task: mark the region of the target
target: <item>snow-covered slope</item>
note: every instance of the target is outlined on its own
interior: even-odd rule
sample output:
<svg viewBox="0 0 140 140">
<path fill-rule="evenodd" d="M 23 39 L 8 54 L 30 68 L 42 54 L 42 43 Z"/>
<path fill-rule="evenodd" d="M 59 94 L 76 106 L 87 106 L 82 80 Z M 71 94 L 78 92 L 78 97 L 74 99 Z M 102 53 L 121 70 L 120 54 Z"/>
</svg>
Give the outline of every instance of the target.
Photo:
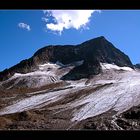
<svg viewBox="0 0 140 140">
<path fill-rule="evenodd" d="M 102 67 L 106 67 L 103 69 L 103 73 L 95 76 L 87 82 L 88 79 L 83 79 L 75 81 L 66 81 L 70 84 L 66 86 L 57 90 L 53 90 L 48 92 L 42 91 L 36 92 L 36 94 L 33 93 L 27 94 L 31 96 L 24 98 L 21 100 L 17 100 L 11 105 L 1 109 L 0 111 L 0 115 L 9 114 L 37 108 L 41 108 L 49 105 L 48 109 L 55 111 L 56 108 L 58 112 L 64 112 L 67 110 L 72 110 L 72 114 L 71 121 L 80 121 L 86 119 L 90 117 L 96 116 L 107 111 L 112 110 L 116 111 L 118 114 L 123 112 L 129 109 L 134 106 L 140 105 L 140 72 L 132 69 L 128 67 L 120 67 L 115 65 L 109 64 L 102 64 Z M 56 69 L 59 65 L 46 64 L 39 67 L 42 71 L 46 70 L 51 67 L 51 68 Z M 71 97 L 77 97 L 72 100 L 67 100 L 68 96 Z M 49 75 L 54 75 L 53 71 L 51 72 L 45 72 Z M 20 77 L 22 74 L 16 74 L 15 77 Z M 35 71 L 33 75 L 39 74 Z M 65 101 L 65 104 L 62 104 L 61 101 Z M 24 77 L 26 74 L 25 75 L 21 77 Z M 43 74 L 44 73 L 38 73 Z"/>
<path fill-rule="evenodd" d="M 75 120 L 80 120 L 95 116 L 108 111 L 111 109 L 116 111 L 119 113 L 121 113 L 129 109 L 133 106 L 139 105 L 140 103 L 140 92 L 139 94 L 140 88 L 140 73 L 134 72 L 131 73 L 129 72 L 122 74 L 122 79 L 118 81 L 113 81 L 115 82 L 110 81 L 111 84 L 101 89 L 94 92 L 88 96 L 87 96 L 81 100 L 78 101 L 71 105 L 74 106 L 85 105 L 84 107 L 74 113 L 74 117 L 72 118 L 73 122 Z M 104 80 L 104 84 L 106 83 Z M 109 83 L 108 80 L 107 83 Z"/>
<path fill-rule="evenodd" d="M 32 88 L 39 87 L 52 83 L 61 81 L 60 78 L 67 73 L 73 68 L 76 66 L 82 65 L 83 61 L 82 59 L 81 61 L 77 61 L 71 64 L 65 65 L 64 65 L 60 62 L 59 61 L 55 63 L 46 63 L 38 66 L 38 69 L 36 71 L 24 74 L 19 73 L 15 73 L 11 78 L 5 81 L 0 83 L 0 85 L 2 85 L 6 88 L 8 89 L 16 87 L 25 87 Z"/>
<path fill-rule="evenodd" d="M 55 64 L 53 64 L 47 63 L 49 64 L 40 65 L 38 70 L 34 71 L 35 72 L 25 73 L 27 74 L 16 73 L 9 79 L 3 82 L 2 83 L 3 86 L 8 88 L 8 89 L 16 87 L 39 87 L 45 85 L 43 84 L 48 84 L 56 81 L 60 78 L 55 74 L 56 70 L 59 66 Z M 9 84 L 8 83 L 11 83 L 9 87 Z M 8 84 L 8 87 L 7 85 Z"/>
</svg>

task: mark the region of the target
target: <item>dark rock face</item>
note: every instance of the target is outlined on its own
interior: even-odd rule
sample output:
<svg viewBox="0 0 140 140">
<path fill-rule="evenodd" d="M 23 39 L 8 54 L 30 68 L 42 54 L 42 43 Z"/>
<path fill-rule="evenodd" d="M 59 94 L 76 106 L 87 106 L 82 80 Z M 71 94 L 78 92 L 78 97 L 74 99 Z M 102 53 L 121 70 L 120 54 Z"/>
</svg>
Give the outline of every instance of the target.
<svg viewBox="0 0 140 140">
<path fill-rule="evenodd" d="M 33 71 L 37 69 L 38 64 L 42 64 L 48 62 L 54 62 L 54 63 L 58 61 L 64 64 L 68 64 L 77 61 L 84 60 L 84 63 L 80 66 L 75 67 L 72 71 L 63 77 L 61 78 L 64 79 L 76 79 L 85 78 L 91 75 L 97 74 L 100 73 L 101 69 L 99 62 L 106 63 L 113 63 L 119 66 L 127 66 L 133 68 L 133 66 L 128 56 L 116 48 L 102 36 L 97 38 L 96 38 L 75 46 L 71 45 L 67 45 L 61 46 L 60 45 L 56 46 L 48 46 L 40 49 L 29 59 L 21 61 L 20 63 L 14 66 L 9 69 L 7 69 L 2 72 L 0 72 L 0 81 L 6 80 L 16 73 L 25 73 Z"/>
<path fill-rule="evenodd" d="M 33 71 L 33 70 L 35 66 L 34 62 L 32 58 L 29 58 L 31 59 L 21 61 L 20 63 L 8 69 L 3 70 L 5 71 L 0 72 L 0 81 L 6 80 L 7 79 L 14 75 L 14 73 L 26 73 L 32 71 Z"/>
<path fill-rule="evenodd" d="M 102 36 L 97 38 L 96 38 L 92 40 L 90 40 L 81 44 L 81 45 L 83 49 L 83 53 L 85 52 L 87 53 L 85 53 L 87 57 L 91 57 L 92 59 L 93 55 L 95 59 L 96 58 L 99 62 L 108 63 L 113 63 L 119 66 L 126 66 L 134 68 L 133 67 L 133 66 L 128 56 L 126 55 L 118 49 L 113 46 L 113 44 L 112 44 L 103 37 Z"/>
<path fill-rule="evenodd" d="M 95 59 L 93 59 L 91 63 L 91 61 L 84 61 L 84 63 L 82 65 L 78 66 L 71 70 L 68 74 L 65 75 L 60 79 L 65 80 L 80 80 L 82 78 L 88 78 L 92 75 L 95 75 L 100 73 L 101 71 L 100 63 Z"/>
<path fill-rule="evenodd" d="M 140 64 L 136 64 L 135 66 L 134 64 L 134 67 L 140 69 Z"/>
</svg>

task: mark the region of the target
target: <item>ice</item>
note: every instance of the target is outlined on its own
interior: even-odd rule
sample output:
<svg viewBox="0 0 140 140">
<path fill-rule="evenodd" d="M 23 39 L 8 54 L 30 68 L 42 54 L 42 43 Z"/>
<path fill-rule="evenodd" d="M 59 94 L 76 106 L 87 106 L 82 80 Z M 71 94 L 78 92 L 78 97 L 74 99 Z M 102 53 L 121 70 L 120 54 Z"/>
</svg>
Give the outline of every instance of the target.
<svg viewBox="0 0 140 140">
<path fill-rule="evenodd" d="M 139 73 L 135 71 L 131 72 L 125 73 L 124 74 L 121 80 L 119 81 L 117 81 L 113 84 L 106 88 L 104 88 L 94 92 L 94 93 L 70 105 L 73 107 L 84 105 L 84 107 L 83 107 L 74 113 L 72 120 L 73 121 L 80 121 L 87 118 L 99 115 L 100 114 L 110 110 L 111 109 L 118 111 L 118 114 L 123 112 L 131 108 L 132 107 L 140 104 L 140 73 Z M 105 84 L 105 81 L 104 82 Z"/>
</svg>

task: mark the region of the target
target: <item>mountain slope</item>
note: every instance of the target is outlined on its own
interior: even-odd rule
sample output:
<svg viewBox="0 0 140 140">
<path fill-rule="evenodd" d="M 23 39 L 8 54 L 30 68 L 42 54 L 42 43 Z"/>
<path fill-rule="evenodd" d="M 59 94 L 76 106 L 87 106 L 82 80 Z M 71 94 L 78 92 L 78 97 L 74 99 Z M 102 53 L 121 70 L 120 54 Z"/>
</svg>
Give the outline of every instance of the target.
<svg viewBox="0 0 140 140">
<path fill-rule="evenodd" d="M 68 45 L 66 46 L 48 46 L 38 50 L 29 60 L 25 60 L 0 74 L 1 81 L 0 84 L 0 129 L 68 129 L 86 129 L 109 130 L 117 130 L 140 129 L 139 117 L 140 107 L 139 109 L 140 101 L 140 73 L 138 69 L 134 69 L 129 57 L 115 47 L 103 37 L 99 37 L 75 46 Z"/>
<path fill-rule="evenodd" d="M 1 98 L 6 106 L 1 107 L 0 112 L 0 116 L 10 120 L 11 123 L 7 122 L 5 128 L 26 129 L 87 129 L 95 129 L 95 127 L 87 127 L 87 125 L 92 124 L 96 125 L 96 129 L 111 129 L 107 126 L 101 127 L 102 124 L 98 125 L 100 121 L 98 122 L 97 120 L 102 118 L 102 122 L 104 125 L 106 119 L 109 118 L 108 125 L 111 125 L 113 129 L 119 129 L 116 124 L 120 116 L 124 114 L 127 110 L 130 110 L 134 106 L 138 106 L 140 103 L 140 92 L 139 94 L 140 86 L 140 72 L 136 71 L 129 67 L 121 67 L 111 64 L 101 63 L 103 72 L 89 79 L 83 79 L 75 81 L 67 81 L 67 84 L 62 84 L 51 86 L 51 88 L 45 87 L 42 90 L 41 88 L 35 91 L 27 91 L 22 93 L 18 92 L 11 92 L 15 89 L 10 89 L 11 93 L 8 98 L 7 96 Z M 36 121 L 36 123 L 33 122 Z M 130 127 L 133 128 L 133 126 Z"/>
</svg>

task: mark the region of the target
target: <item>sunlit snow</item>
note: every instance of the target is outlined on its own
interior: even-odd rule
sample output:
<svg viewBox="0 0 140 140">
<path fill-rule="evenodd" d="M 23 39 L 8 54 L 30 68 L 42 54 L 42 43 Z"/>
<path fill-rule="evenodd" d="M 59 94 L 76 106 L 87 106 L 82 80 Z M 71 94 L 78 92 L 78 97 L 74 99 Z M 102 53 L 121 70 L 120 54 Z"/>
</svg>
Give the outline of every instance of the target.
<svg viewBox="0 0 140 140">
<path fill-rule="evenodd" d="M 115 110 L 118 114 L 123 112 L 129 109 L 134 106 L 136 106 L 140 104 L 140 72 L 128 67 L 120 67 L 113 64 L 101 64 L 103 69 L 103 71 L 108 70 L 110 74 L 113 72 L 113 74 L 111 78 L 106 78 L 110 75 L 109 74 L 103 73 L 103 75 L 96 75 L 98 76 L 92 78 L 94 82 L 90 82 L 87 84 L 85 84 L 87 79 L 83 79 L 76 81 L 66 81 L 70 83 L 71 88 L 58 91 L 51 91 L 47 93 L 39 94 L 38 96 L 37 91 L 35 95 L 31 93 L 32 96 L 18 101 L 14 104 L 1 109 L 0 114 L 1 115 L 14 113 L 32 109 L 42 107 L 49 104 L 53 102 L 59 101 L 61 99 L 65 100 L 65 96 L 73 93 L 82 89 L 86 89 L 95 87 L 93 86 L 106 85 L 102 87 L 101 87 L 87 95 L 76 99 L 68 103 L 67 103 L 60 107 L 58 105 L 58 109 L 60 109 L 60 112 L 64 110 L 70 109 L 74 109 L 71 121 L 80 121 L 86 119 L 90 117 L 96 116 L 107 111 L 111 110 Z M 46 69 L 48 66 L 57 67 L 58 65 L 57 66 L 50 64 L 45 64 L 40 67 Z M 111 71 L 114 69 L 119 70 L 123 70 L 123 72 L 120 71 L 118 72 Z M 20 76 L 20 74 L 15 74 L 15 76 Z M 33 72 L 37 74 L 39 72 Z M 77 107 L 82 106 L 79 108 Z"/>
</svg>

